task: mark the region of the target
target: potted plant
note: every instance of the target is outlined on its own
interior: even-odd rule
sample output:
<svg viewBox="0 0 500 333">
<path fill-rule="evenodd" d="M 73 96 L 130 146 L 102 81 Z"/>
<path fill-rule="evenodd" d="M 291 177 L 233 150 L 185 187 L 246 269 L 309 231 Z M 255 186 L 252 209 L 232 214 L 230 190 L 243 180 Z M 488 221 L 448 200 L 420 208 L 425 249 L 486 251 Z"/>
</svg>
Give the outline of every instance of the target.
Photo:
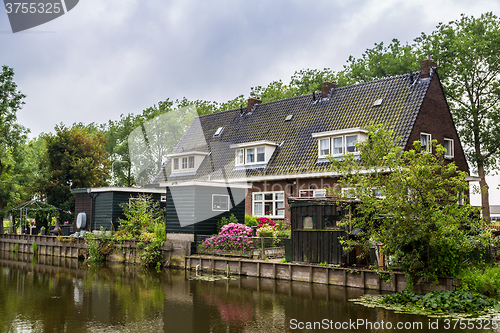
<svg viewBox="0 0 500 333">
<path fill-rule="evenodd" d="M 45 235 L 46 234 L 46 230 L 45 226 L 42 226 L 40 230 L 40 235 Z"/>
</svg>

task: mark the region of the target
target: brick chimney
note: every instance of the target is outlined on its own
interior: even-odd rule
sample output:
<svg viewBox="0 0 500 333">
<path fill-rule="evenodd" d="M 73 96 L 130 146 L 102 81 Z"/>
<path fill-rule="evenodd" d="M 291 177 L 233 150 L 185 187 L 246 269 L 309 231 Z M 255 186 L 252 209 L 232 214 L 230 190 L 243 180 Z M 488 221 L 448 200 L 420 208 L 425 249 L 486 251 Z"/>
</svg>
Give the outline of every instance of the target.
<svg viewBox="0 0 500 333">
<path fill-rule="evenodd" d="M 338 87 L 335 82 L 336 81 L 329 82 L 327 81 L 322 84 L 322 98 L 327 98 L 332 88 L 338 88 Z"/>
<path fill-rule="evenodd" d="M 437 64 L 431 60 L 431 58 L 429 54 L 427 58 L 427 59 L 421 61 L 420 66 L 421 64 L 421 78 L 426 78 L 430 77 L 430 71 L 432 67 L 437 67 Z"/>
<path fill-rule="evenodd" d="M 251 112 L 253 108 L 256 104 L 261 104 L 262 102 L 258 97 L 252 96 L 248 99 L 247 106 L 247 112 Z"/>
</svg>

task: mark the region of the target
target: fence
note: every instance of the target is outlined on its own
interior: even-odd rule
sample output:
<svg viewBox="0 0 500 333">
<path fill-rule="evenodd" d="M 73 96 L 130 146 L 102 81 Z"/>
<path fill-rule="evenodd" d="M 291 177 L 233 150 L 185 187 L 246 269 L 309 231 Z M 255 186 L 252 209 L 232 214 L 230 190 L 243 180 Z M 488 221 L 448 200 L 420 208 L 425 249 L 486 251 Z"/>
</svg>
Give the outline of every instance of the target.
<svg viewBox="0 0 500 333">
<path fill-rule="evenodd" d="M 218 236 L 196 235 L 193 249 L 193 253 L 201 254 L 227 256 L 244 257 L 258 259 L 285 258 L 286 253 L 290 252 L 290 238 L 266 237 L 227 236 Z"/>
</svg>

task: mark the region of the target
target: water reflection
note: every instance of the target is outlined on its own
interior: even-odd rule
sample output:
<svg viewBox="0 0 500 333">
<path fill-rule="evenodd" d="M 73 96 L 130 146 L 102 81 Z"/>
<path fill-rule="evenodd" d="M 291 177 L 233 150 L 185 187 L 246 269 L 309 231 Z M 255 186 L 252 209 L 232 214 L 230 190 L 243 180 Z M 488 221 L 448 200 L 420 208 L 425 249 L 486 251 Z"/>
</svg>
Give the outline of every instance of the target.
<svg viewBox="0 0 500 333">
<path fill-rule="evenodd" d="M 421 328 L 410 330 L 388 330 L 365 327 L 346 327 L 340 332 L 389 332 L 404 331 L 435 332 L 440 330 L 429 329 L 429 318 L 399 314 L 388 311 L 363 307 L 347 301 L 363 294 L 364 290 L 294 282 L 244 277 L 232 280 L 207 281 L 190 279 L 191 274 L 177 270 L 165 270 L 160 274 L 144 271 L 135 266 L 113 265 L 102 267 L 90 267 L 85 263 L 70 259 L 24 256 L 15 257 L 10 253 L 0 252 L 0 332 L 213 332 L 307 332 L 316 330 L 294 329 L 310 323 L 336 324 L 359 320 L 374 324 L 383 322 L 412 324 L 421 323 Z M 446 332 L 467 332 L 467 330 L 450 330 Z M 442 321 L 439 327 L 443 330 Z"/>
</svg>

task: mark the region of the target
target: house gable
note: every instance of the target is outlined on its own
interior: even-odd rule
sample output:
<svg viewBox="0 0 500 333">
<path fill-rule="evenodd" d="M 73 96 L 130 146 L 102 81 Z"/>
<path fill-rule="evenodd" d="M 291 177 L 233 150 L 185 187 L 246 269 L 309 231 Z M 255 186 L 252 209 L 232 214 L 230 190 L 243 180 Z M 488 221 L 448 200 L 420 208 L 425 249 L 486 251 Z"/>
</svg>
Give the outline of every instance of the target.
<svg viewBox="0 0 500 333">
<path fill-rule="evenodd" d="M 452 139 L 454 147 L 454 155 L 453 160 L 459 169 L 469 173 L 469 169 L 463 149 L 459 139 L 457 131 L 448 105 L 444 93 L 442 86 L 438 78 L 438 74 L 434 73 L 428 89 L 416 118 L 405 146 L 406 150 L 413 148 L 413 143 L 420 140 L 421 133 L 427 133 L 431 135 L 431 139 L 437 140 L 438 144 L 444 145 L 446 139 Z"/>
</svg>

